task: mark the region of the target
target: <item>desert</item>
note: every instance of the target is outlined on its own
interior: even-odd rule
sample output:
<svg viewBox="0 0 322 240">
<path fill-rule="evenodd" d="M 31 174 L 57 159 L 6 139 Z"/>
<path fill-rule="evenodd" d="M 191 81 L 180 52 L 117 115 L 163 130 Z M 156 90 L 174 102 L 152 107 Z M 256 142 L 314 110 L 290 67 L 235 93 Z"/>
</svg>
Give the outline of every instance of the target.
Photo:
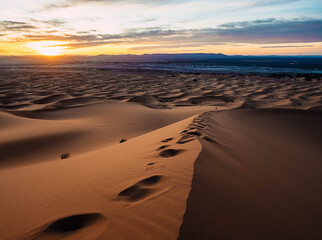
<svg viewBox="0 0 322 240">
<path fill-rule="evenodd" d="M 320 145 L 322 138 L 321 83 L 317 78 L 310 81 L 303 79 L 282 79 L 264 76 L 250 76 L 226 74 L 202 74 L 108 71 L 61 68 L 35 68 L 31 69 L 1 71 L 0 151 L 1 155 L 0 183 L 1 197 L 0 233 L 1 239 L 318 239 L 321 235 L 319 220 L 321 216 L 321 150 Z"/>
</svg>

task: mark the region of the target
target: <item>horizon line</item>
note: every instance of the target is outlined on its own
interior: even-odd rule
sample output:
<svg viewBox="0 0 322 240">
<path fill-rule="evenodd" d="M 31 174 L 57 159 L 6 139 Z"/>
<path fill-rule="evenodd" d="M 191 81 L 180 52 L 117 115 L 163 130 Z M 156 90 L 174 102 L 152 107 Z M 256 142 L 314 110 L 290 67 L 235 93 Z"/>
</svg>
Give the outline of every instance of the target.
<svg viewBox="0 0 322 240">
<path fill-rule="evenodd" d="M 216 55 L 231 56 L 235 56 L 256 57 L 274 56 L 279 57 L 289 57 L 287 56 L 294 57 L 296 56 L 301 57 L 307 57 L 311 56 L 318 57 L 322 57 L 322 55 L 313 55 L 315 54 L 309 55 L 297 54 L 281 55 L 277 54 L 261 55 L 253 55 L 233 54 L 213 53 L 202 53 L 198 52 L 192 53 L 187 52 L 185 53 L 153 53 L 133 54 L 104 54 L 88 55 L 90 54 L 84 55 L 69 54 L 51 55 L 34 54 L 26 55 L 1 55 L 0 53 L 0 57 L 43 57 L 47 58 L 66 57 L 86 57 L 107 56 L 135 56 L 156 55 L 180 55 L 189 54 L 194 55 L 192 54 L 199 55 Z"/>
</svg>

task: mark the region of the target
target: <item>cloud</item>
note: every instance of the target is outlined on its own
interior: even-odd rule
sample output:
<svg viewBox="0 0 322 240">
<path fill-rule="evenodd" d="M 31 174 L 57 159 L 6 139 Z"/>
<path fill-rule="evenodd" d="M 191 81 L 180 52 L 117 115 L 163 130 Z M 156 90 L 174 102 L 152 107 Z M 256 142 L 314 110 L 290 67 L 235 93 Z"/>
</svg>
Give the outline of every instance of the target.
<svg viewBox="0 0 322 240">
<path fill-rule="evenodd" d="M 288 43 L 311 42 L 318 42 L 322 41 L 322 20 L 279 20 L 273 19 L 267 22 L 258 24 L 259 21 L 249 22 L 243 26 L 238 28 L 234 27 L 221 29 L 218 29 L 214 32 L 223 38 L 228 41 L 248 43 Z"/>
<path fill-rule="evenodd" d="M 89 3 L 93 3 L 110 2 L 116 2 L 113 0 L 65 0 L 65 1 L 58 3 L 53 4 L 49 4 L 45 6 L 44 6 L 43 10 L 51 10 L 59 8 L 65 8 L 72 7 L 78 5 Z"/>
<path fill-rule="evenodd" d="M 197 3 L 197 0 L 63 0 L 58 3 L 54 3 L 45 5 L 45 6 L 41 9 L 46 11 L 49 10 L 53 10 L 61 8 L 67 8 L 76 6 L 80 5 L 96 3 L 97 4 L 117 4 L 124 3 L 145 4 L 157 4 L 162 5 L 160 4 L 177 3 L 184 3 L 190 1 L 196 1 Z M 300 0 L 259 0 L 252 2 L 244 7 L 251 8 L 261 7 L 276 6 L 283 5 L 287 4 L 302 1 Z"/>
<path fill-rule="evenodd" d="M 62 32 L 66 29 L 63 25 L 67 22 L 58 19 L 44 20 L 40 20 L 29 18 L 28 21 L 9 21 L 5 20 L 0 22 L 0 42 L 23 42 L 35 40 L 36 41 L 45 40 L 49 40 L 51 37 L 56 38 L 59 36 L 63 39 L 66 37 Z"/>
<path fill-rule="evenodd" d="M 243 28 L 257 25 L 270 24 L 276 23 L 280 22 L 275 18 L 269 18 L 265 19 L 260 19 L 252 21 L 248 21 L 232 22 L 219 25 L 220 28 L 229 28 L 227 29 L 236 28 Z M 283 22 L 284 21 L 279 21 L 281 22 Z"/>
<path fill-rule="evenodd" d="M 30 18 L 29 20 L 35 23 L 40 24 L 44 24 L 49 26 L 58 27 L 62 26 L 62 25 L 66 24 L 66 21 L 59 19 L 43 20 L 39 20 Z"/>
<path fill-rule="evenodd" d="M 11 21 L 3 20 L 5 21 L 0 21 L 0 32 L 1 34 L 5 32 L 8 33 L 19 33 L 23 34 L 27 32 L 35 32 L 40 31 L 44 28 L 48 29 L 47 30 L 46 32 L 51 31 L 58 31 L 56 30 L 49 30 L 50 28 L 57 27 L 62 27 L 65 23 L 65 21 L 56 19 L 48 20 L 46 21 L 33 19 L 29 19 L 30 22 L 15 21 Z"/>
<path fill-rule="evenodd" d="M 12 21 L 0 21 L 0 31 L 4 31 L 2 32 L 9 31 L 28 31 L 36 28 L 38 28 L 26 22 Z"/>
<path fill-rule="evenodd" d="M 155 4 L 153 3 L 161 4 L 165 4 L 171 2 L 183 2 L 183 0 L 66 0 L 59 3 L 49 4 L 46 5 L 41 9 L 45 11 L 57 9 L 62 8 L 66 8 L 73 7 L 79 5 L 95 3 L 114 4 L 112 3 L 118 4 L 123 3 L 127 3 L 146 4 Z"/>
<path fill-rule="evenodd" d="M 200 44 L 196 43 L 194 44 L 166 44 L 161 46 L 159 45 L 152 45 L 142 46 L 130 48 L 130 50 L 141 50 L 158 49 L 172 49 L 189 48 L 197 48 L 201 47 Z"/>
<path fill-rule="evenodd" d="M 250 5 L 252 6 L 249 7 L 259 7 L 274 6 L 287 4 L 301 1 L 299 0 L 260 0 L 262 1 L 258 1 Z"/>
<path fill-rule="evenodd" d="M 316 47 L 313 45 L 278 45 L 274 46 L 264 46 L 260 48 L 296 48 L 311 47 Z"/>
<path fill-rule="evenodd" d="M 253 21 L 236 22 L 223 24 L 215 28 L 195 29 L 181 29 L 177 30 L 156 28 L 134 28 L 126 29 L 122 34 L 104 34 L 93 31 L 87 31 L 71 33 L 71 32 L 66 33 L 56 30 L 52 30 L 45 35 L 41 29 L 30 32 L 27 23 L 6 21 L 0 23 L 12 31 L 16 31 L 20 33 L 23 26 L 27 27 L 25 33 L 21 34 L 17 37 L 14 37 L 10 40 L 14 42 L 23 41 L 29 41 L 54 40 L 68 42 L 64 47 L 71 48 L 78 48 L 89 47 L 112 44 L 121 44 L 128 45 L 132 44 L 141 45 L 146 45 L 161 46 L 172 46 L 177 45 L 178 47 L 184 45 L 197 46 L 248 43 L 263 44 L 280 44 L 299 43 L 322 42 L 322 20 L 305 19 L 280 20 L 273 18 L 261 19 Z"/>
</svg>

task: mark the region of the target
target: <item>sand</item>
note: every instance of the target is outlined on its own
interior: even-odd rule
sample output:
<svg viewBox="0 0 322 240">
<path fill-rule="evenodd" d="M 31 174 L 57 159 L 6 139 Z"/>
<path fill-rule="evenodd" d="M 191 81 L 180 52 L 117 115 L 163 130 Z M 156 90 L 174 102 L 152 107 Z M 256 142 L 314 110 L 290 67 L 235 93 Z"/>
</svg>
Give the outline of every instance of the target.
<svg viewBox="0 0 322 240">
<path fill-rule="evenodd" d="M 1 71 L 0 100 L 0 192 L 0 239 L 216 239 L 319 239 L 322 235 L 320 228 L 322 196 L 321 192 L 322 151 L 320 147 L 322 136 L 321 119 L 322 94 L 321 82 L 317 80 L 309 81 L 302 79 L 277 79 L 259 76 L 177 74 L 157 73 L 132 73 L 91 70 L 42 68 L 36 69 Z"/>
<path fill-rule="evenodd" d="M 202 114 L 203 124 L 207 124 L 208 128 L 199 130 L 203 136 L 200 140 L 202 144 L 202 150 L 195 162 L 193 180 L 179 239 L 318 239 L 322 237 L 321 220 L 322 212 L 321 208 L 322 196 L 321 186 L 322 178 L 321 150 L 322 132 L 322 114 L 297 110 L 270 110 L 240 110 L 216 113 Z"/>
<path fill-rule="evenodd" d="M 260 76 L 245 76 L 228 74 L 224 75 L 192 74 L 176 74 L 145 72 L 117 72 L 107 70 L 43 67 L 41 68 L 24 68 L 2 69 L 0 73 L 0 108 L 3 109 L 20 111 L 69 108 L 105 102 L 129 102 L 136 103 L 153 108 L 172 108 L 186 106 L 215 106 L 219 109 L 226 108 L 270 108 L 321 109 L 322 83 L 317 78 L 306 82 L 304 78 L 276 78 Z"/>
</svg>

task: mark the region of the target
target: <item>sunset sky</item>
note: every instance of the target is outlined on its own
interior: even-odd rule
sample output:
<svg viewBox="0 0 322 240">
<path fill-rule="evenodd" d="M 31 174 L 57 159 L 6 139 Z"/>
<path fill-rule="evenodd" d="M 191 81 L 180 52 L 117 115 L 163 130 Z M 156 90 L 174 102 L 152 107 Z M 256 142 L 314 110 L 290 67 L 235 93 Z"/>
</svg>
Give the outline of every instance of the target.
<svg viewBox="0 0 322 240">
<path fill-rule="evenodd" d="M 216 0 L 47 0 L 11 0 L 9 1 L 0 1 L 0 55 L 28 55 L 41 54 L 46 55 L 69 54 L 84 55 L 115 54 L 172 53 L 195 52 L 252 55 L 322 55 L 322 0 Z"/>
</svg>

